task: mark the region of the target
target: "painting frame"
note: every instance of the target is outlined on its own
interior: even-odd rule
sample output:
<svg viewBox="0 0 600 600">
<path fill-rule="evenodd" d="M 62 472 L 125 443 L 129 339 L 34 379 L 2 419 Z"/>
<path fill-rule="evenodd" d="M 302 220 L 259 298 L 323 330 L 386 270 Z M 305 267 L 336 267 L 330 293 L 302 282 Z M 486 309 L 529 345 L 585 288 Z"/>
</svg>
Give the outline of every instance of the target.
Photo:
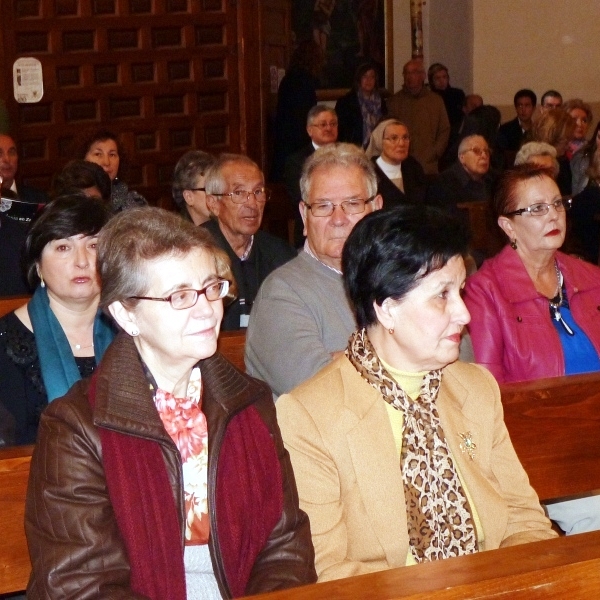
<svg viewBox="0 0 600 600">
<path fill-rule="evenodd" d="M 291 0 L 292 8 L 291 22 L 294 45 L 308 39 L 314 39 L 325 51 L 326 61 L 319 90 L 317 94 L 320 101 L 335 100 L 344 95 L 353 84 L 354 72 L 359 65 L 365 62 L 373 62 L 378 66 L 380 88 L 393 93 L 393 0 Z"/>
</svg>

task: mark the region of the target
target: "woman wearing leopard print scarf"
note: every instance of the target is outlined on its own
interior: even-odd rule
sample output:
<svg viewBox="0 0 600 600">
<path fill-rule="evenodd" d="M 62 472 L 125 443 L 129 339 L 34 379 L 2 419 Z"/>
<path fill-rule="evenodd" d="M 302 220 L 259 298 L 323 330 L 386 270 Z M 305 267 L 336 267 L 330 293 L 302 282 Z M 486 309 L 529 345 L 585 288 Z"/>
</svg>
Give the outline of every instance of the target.
<svg viewBox="0 0 600 600">
<path fill-rule="evenodd" d="M 460 296 L 466 276 L 462 255 L 468 250 L 460 225 L 432 207 L 403 206 L 369 215 L 354 228 L 343 250 L 343 274 L 359 328 L 351 337 L 345 354 L 277 402 L 277 411 L 284 442 L 291 455 L 302 508 L 309 513 L 319 581 L 333 579 L 543 539 L 555 536 L 512 446 L 503 419 L 498 386 L 490 373 L 480 366 L 457 361 L 462 330 L 471 318 Z"/>
</svg>

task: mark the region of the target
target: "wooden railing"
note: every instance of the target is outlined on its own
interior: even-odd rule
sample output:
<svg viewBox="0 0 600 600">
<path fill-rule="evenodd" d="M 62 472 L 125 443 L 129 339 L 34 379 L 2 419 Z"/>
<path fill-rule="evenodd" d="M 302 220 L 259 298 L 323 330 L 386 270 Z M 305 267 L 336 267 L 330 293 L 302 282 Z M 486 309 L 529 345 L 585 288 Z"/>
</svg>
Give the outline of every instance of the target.
<svg viewBox="0 0 600 600">
<path fill-rule="evenodd" d="M 461 600 L 465 599 L 492 600 L 529 600 L 533 599 L 578 600 L 597 598 L 600 593 L 600 531 L 522 545 L 445 560 L 404 567 L 267 594 L 252 596 L 253 600 L 358 600 Z"/>
<path fill-rule="evenodd" d="M 0 530 L 0 594 L 20 591 L 25 589 L 31 568 L 24 531 L 24 515 L 26 491 L 33 446 L 0 449 L 0 523 L 2 523 Z"/>
<path fill-rule="evenodd" d="M 246 335 L 246 329 L 240 329 L 242 330 L 221 332 L 218 341 L 218 351 L 222 354 L 239 369 L 243 372 L 245 372 L 244 354 Z"/>
</svg>

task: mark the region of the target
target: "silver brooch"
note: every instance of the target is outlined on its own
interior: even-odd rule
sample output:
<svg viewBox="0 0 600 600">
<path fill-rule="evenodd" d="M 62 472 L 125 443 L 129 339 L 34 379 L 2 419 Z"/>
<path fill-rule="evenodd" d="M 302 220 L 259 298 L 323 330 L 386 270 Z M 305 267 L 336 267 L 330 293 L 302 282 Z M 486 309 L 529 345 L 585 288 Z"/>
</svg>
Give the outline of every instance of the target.
<svg viewBox="0 0 600 600">
<path fill-rule="evenodd" d="M 472 433 L 469 431 L 465 433 L 459 433 L 459 435 L 462 440 L 460 444 L 460 450 L 464 453 L 466 452 L 471 460 L 474 460 L 475 456 L 475 451 L 477 447 L 473 439 Z"/>
</svg>

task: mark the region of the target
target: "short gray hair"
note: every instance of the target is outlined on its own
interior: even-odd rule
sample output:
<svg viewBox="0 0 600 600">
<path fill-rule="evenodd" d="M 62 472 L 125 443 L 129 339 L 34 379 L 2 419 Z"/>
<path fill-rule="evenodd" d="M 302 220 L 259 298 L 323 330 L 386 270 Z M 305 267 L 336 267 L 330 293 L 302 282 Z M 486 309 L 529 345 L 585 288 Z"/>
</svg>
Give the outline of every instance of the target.
<svg viewBox="0 0 600 600">
<path fill-rule="evenodd" d="M 487 142 L 484 136 L 479 134 L 475 134 L 464 137 L 459 145 L 457 154 L 460 156 L 468 151 L 473 140 L 473 138 L 482 138 L 485 142 L 487 146 Z"/>
<path fill-rule="evenodd" d="M 207 170 L 205 177 L 205 186 L 206 194 L 216 195 L 224 193 L 226 188 L 226 183 L 222 175 L 222 171 L 225 165 L 232 163 L 237 163 L 252 166 L 262 173 L 261 169 L 253 160 L 246 156 L 241 154 L 227 153 L 223 153 L 217 158 L 212 166 Z"/>
<path fill-rule="evenodd" d="M 334 108 L 328 106 L 323 104 L 317 104 L 310 109 L 307 115 L 307 119 L 306 123 L 307 127 L 311 125 L 316 118 L 316 117 L 325 112 L 332 114 L 333 116 L 337 118 L 337 114 Z"/>
<path fill-rule="evenodd" d="M 300 188 L 302 198 L 305 202 L 309 200 L 313 174 L 317 170 L 323 168 L 339 167 L 348 168 L 356 167 L 362 170 L 367 188 L 368 196 L 375 196 L 377 193 L 377 178 L 373 164 L 366 156 L 363 150 L 353 144 L 345 143 L 334 143 L 319 148 L 305 161 L 300 180 Z"/>
<path fill-rule="evenodd" d="M 532 157 L 537 156 L 550 156 L 553 160 L 553 165 L 554 177 L 557 178 L 560 168 L 556 156 L 558 155 L 555 147 L 545 142 L 528 142 L 522 146 L 516 155 L 514 163 L 515 166 L 532 162 L 531 161 Z"/>
<path fill-rule="evenodd" d="M 102 283 L 100 306 L 105 310 L 112 302 L 119 301 L 130 308 L 136 307 L 139 301 L 131 297 L 147 294 L 152 283 L 150 279 L 147 267 L 152 261 L 162 257 L 185 256 L 198 248 L 215 260 L 216 272 L 219 277 L 234 281 L 228 256 L 216 243 L 207 230 L 181 218 L 178 214 L 154 207 L 135 207 L 119 213 L 113 217 L 101 231 L 98 240 L 97 267 Z M 236 290 L 230 288 L 228 297 L 235 297 Z"/>
<path fill-rule="evenodd" d="M 172 189 L 172 195 L 175 202 L 180 208 L 184 205 L 183 191 L 193 189 L 196 185 L 197 179 L 205 174 L 208 169 L 215 161 L 215 157 L 207 152 L 197 150 L 193 150 L 187 152 L 180 158 L 175 167 L 173 176 Z"/>
</svg>

